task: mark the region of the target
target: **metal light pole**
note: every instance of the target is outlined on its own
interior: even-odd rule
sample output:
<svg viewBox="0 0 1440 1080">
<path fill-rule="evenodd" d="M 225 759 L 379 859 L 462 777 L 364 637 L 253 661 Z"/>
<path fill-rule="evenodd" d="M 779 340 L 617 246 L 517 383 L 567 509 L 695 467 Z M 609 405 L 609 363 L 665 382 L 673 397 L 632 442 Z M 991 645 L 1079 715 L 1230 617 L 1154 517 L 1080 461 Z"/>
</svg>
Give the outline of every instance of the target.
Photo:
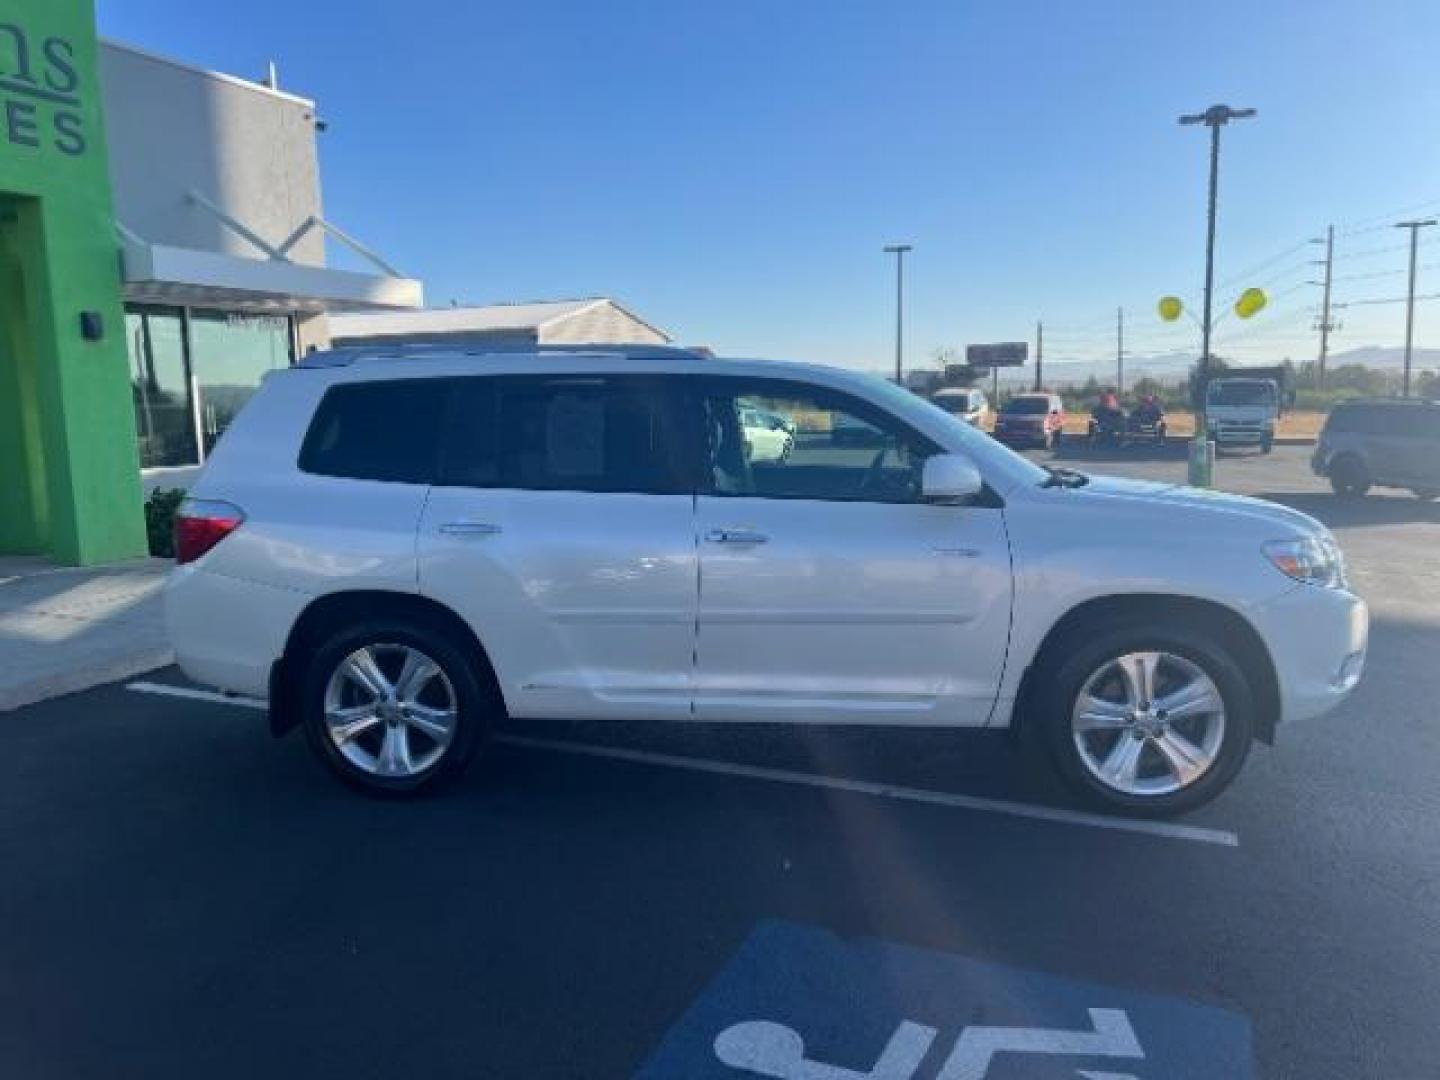
<svg viewBox="0 0 1440 1080">
<path fill-rule="evenodd" d="M 1117 349 L 1116 353 L 1117 365 L 1117 393 L 1123 396 L 1124 390 L 1124 316 L 1123 307 L 1117 309 Z"/>
<path fill-rule="evenodd" d="M 1324 265 L 1322 312 L 1319 327 L 1321 337 L 1318 359 L 1316 386 L 1322 391 L 1325 387 L 1326 370 L 1328 355 L 1329 334 L 1335 327 L 1331 320 L 1331 302 L 1333 271 L 1334 235 L 1334 225 L 1329 225 L 1325 238 L 1313 238 L 1310 242 L 1325 245 L 1325 260 L 1314 265 Z"/>
<path fill-rule="evenodd" d="M 914 249 L 911 244 L 884 246 L 883 252 L 896 255 L 896 326 L 895 349 L 895 380 L 898 385 L 903 385 L 903 263 L 905 254 Z"/>
<path fill-rule="evenodd" d="M 1416 277 L 1416 263 L 1419 228 L 1436 225 L 1436 219 L 1424 219 L 1397 223 L 1395 227 L 1410 229 L 1409 267 L 1402 395 L 1408 398 L 1410 394 L 1412 363 L 1414 308 Z"/>
<path fill-rule="evenodd" d="M 1203 395 L 1208 384 L 1212 322 L 1213 281 L 1220 136 L 1220 129 L 1230 121 L 1256 116 L 1255 108 L 1237 109 L 1222 104 L 1210 106 L 1204 113 L 1183 115 L 1178 119 L 1181 125 L 1203 124 L 1211 129 L 1210 147 L 1206 254 L 1202 332 L 1202 351 L 1198 368 L 1199 384 Z M 1207 434 L 1202 395 L 1196 422 L 1195 438 L 1192 443 L 1189 472 L 1190 482 L 1196 486 L 1209 486 L 1211 469 Z"/>
<path fill-rule="evenodd" d="M 1034 382 L 1034 392 L 1040 392 L 1043 388 L 1043 321 L 1037 321 L 1036 330 L 1036 364 Z"/>
</svg>

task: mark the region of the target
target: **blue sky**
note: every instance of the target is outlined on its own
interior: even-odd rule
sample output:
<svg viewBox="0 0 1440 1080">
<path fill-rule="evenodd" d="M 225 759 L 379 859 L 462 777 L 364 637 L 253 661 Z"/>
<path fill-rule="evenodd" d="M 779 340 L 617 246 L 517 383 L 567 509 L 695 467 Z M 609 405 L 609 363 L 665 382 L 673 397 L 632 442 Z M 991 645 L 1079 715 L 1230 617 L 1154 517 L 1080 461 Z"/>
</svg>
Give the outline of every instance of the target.
<svg viewBox="0 0 1440 1080">
<path fill-rule="evenodd" d="M 1232 318 L 1218 328 L 1218 352 L 1246 360 L 1313 356 L 1309 249 L 1285 250 L 1337 223 L 1337 258 L 1336 281 L 1337 300 L 1403 294 L 1405 256 L 1388 212 L 1417 205 L 1440 212 L 1440 3 L 1312 0 L 1286 3 L 926 2 L 462 2 L 458 0 L 97 0 L 101 33 L 201 65 L 256 78 L 273 57 L 284 87 L 316 99 L 331 128 L 321 137 L 326 214 L 426 282 L 430 303 L 611 294 L 687 341 L 735 354 L 774 355 L 884 368 L 893 353 L 893 264 L 879 249 L 896 240 L 916 245 L 907 265 L 907 362 L 919 366 L 935 347 L 1026 337 L 1045 319 L 1048 356 L 1098 357 L 1111 349 L 1115 306 L 1125 304 L 1136 351 L 1197 347 L 1192 323 L 1166 328 L 1154 314 L 1154 300 L 1168 291 L 1199 300 L 1202 270 L 1206 136 L 1175 121 L 1216 101 L 1259 108 L 1259 117 L 1227 129 L 1222 163 L 1219 280 L 1279 256 L 1219 295 L 1228 300 L 1244 284 L 1271 285 L 1272 307 L 1243 327 Z M 1351 308 L 1332 349 L 1402 342 L 1403 304 Z M 1421 252 L 1421 292 L 1440 291 L 1440 228 Z M 1416 345 L 1440 346 L 1440 301 L 1420 305 Z"/>
</svg>

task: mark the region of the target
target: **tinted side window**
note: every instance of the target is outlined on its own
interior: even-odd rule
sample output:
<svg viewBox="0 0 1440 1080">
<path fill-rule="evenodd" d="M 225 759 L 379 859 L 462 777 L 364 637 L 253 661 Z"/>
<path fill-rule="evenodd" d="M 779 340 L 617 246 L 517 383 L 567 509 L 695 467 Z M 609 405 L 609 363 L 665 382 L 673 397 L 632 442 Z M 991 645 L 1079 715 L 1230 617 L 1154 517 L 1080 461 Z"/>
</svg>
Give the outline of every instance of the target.
<svg viewBox="0 0 1440 1080">
<path fill-rule="evenodd" d="M 1338 406 L 1333 412 L 1327 424 L 1327 430 L 1333 433 L 1344 433 L 1374 435 L 1389 434 L 1394 420 L 1393 411 L 1382 406 L 1359 404 Z"/>
<path fill-rule="evenodd" d="M 435 476 L 441 422 L 449 385 L 441 380 L 412 379 L 379 381 L 335 386 L 325 393 L 308 430 L 299 455 L 299 467 L 306 472 L 345 478 L 429 484 Z"/>
<path fill-rule="evenodd" d="M 895 418 L 865 402 L 818 387 L 772 380 L 718 379 L 708 383 L 704 398 L 709 487 L 711 494 L 795 499 L 905 503 L 919 501 L 923 461 L 938 449 Z M 791 421 L 786 429 L 761 430 L 746 419 L 758 410 L 779 414 Z"/>
<path fill-rule="evenodd" d="M 465 486 L 609 492 L 682 493 L 693 490 L 680 394 L 673 381 L 644 377 L 527 377 L 494 376 L 463 380 L 449 428 L 443 483 Z"/>
<path fill-rule="evenodd" d="M 1392 409 L 1391 433 L 1404 438 L 1431 440 L 1440 437 L 1440 409 L 1421 405 L 1413 405 Z"/>
<path fill-rule="evenodd" d="M 1355 431 L 1355 407 L 1341 405 L 1333 409 L 1325 424 L 1325 431 L 1334 434 L 1347 434 Z"/>
</svg>

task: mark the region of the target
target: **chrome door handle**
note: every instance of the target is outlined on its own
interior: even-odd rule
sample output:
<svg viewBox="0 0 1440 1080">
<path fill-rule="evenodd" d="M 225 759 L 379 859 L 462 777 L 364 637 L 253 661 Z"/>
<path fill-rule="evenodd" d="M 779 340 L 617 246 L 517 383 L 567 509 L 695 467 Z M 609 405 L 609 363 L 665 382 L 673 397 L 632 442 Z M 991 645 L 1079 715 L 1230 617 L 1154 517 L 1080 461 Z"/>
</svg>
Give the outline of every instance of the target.
<svg viewBox="0 0 1440 1080">
<path fill-rule="evenodd" d="M 726 529 L 722 528 L 709 530 L 705 535 L 706 540 L 713 543 L 744 544 L 759 544 L 767 542 L 769 538 L 764 534 L 756 531 L 744 529 Z"/>
<path fill-rule="evenodd" d="M 494 535 L 502 532 L 501 526 L 495 524 L 472 521 L 460 520 L 443 523 L 439 527 L 440 532 L 449 535 L 460 535 L 471 536 Z"/>
</svg>

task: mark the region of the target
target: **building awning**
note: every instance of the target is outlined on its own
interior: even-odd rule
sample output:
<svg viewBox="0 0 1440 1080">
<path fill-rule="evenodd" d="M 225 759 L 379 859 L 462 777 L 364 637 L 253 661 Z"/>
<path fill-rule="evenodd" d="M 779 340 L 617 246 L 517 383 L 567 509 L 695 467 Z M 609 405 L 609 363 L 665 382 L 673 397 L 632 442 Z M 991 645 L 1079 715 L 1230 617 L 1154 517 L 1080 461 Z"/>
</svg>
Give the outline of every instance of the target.
<svg viewBox="0 0 1440 1080">
<path fill-rule="evenodd" d="M 312 215 L 278 246 L 270 243 L 196 191 L 190 191 L 187 199 L 254 247 L 263 258 L 251 258 L 149 242 L 122 223 L 115 223 L 121 246 L 125 298 L 130 301 L 233 308 L 266 312 L 349 312 L 382 309 L 413 309 L 423 306 L 423 287 L 420 281 L 401 276 L 389 263 L 332 223 Z M 293 262 L 289 254 L 298 242 L 315 228 L 321 230 L 375 266 L 382 273 L 370 274 Z"/>
<path fill-rule="evenodd" d="M 423 304 L 423 285 L 414 279 L 304 265 L 277 259 L 253 259 L 205 251 L 127 240 L 122 243 L 125 299 L 132 301 L 180 305 L 221 307 L 270 312 L 361 311 L 379 309 L 415 309 Z"/>
</svg>

